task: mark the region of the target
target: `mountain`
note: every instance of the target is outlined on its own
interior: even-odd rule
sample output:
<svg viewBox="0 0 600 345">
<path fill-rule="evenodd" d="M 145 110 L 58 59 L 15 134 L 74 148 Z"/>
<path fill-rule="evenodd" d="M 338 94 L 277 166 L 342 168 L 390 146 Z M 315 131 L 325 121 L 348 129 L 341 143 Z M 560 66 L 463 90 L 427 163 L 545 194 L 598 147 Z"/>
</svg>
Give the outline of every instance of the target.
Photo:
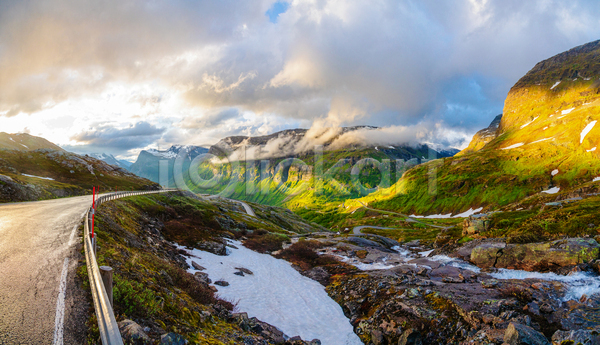
<svg viewBox="0 0 600 345">
<path fill-rule="evenodd" d="M 459 213 L 469 209 L 482 207 L 487 211 L 506 207 L 515 209 L 562 199 L 585 196 L 599 191 L 596 177 L 600 175 L 600 153 L 597 149 L 600 139 L 600 127 L 596 125 L 600 117 L 600 41 L 595 41 L 560 54 L 539 63 L 514 85 L 507 96 L 502 116 L 495 119 L 490 127 L 478 133 L 468 148 L 455 157 L 429 162 L 408 171 L 394 186 L 363 198 L 361 202 L 385 209 L 420 214 Z M 430 171 L 435 171 L 435 191 L 428 188 Z"/>
<path fill-rule="evenodd" d="M 467 153 L 475 152 L 480 150 L 488 143 L 497 137 L 502 117 L 502 114 L 496 116 L 489 126 L 479 131 L 475 134 L 467 148 L 460 152 L 460 156 Z"/>
<path fill-rule="evenodd" d="M 237 199 L 278 206 L 284 206 L 294 210 L 332 203 L 342 203 L 346 200 L 359 197 L 377 189 L 380 184 L 388 186 L 399 178 L 405 170 L 428 160 L 453 156 L 458 150 L 434 150 L 431 145 L 422 144 L 414 145 L 402 144 L 377 146 L 355 140 L 364 137 L 364 133 L 378 128 L 369 126 L 358 126 L 342 128 L 326 128 L 316 133 L 311 130 L 301 129 L 291 129 L 264 136 L 253 137 L 239 136 L 224 138 L 210 148 L 210 153 L 220 159 L 206 160 L 199 165 L 199 176 L 204 182 L 188 181 L 187 186 L 197 193 L 218 194 Z M 315 152 L 315 146 L 323 148 Z"/>
<path fill-rule="evenodd" d="M 178 156 L 185 157 L 183 164 L 183 169 L 187 170 L 192 160 L 202 154 L 208 153 L 209 149 L 198 146 L 193 146 L 173 145 L 167 150 L 161 150 L 151 149 L 141 151 L 136 161 L 128 168 L 132 173 L 158 183 L 164 181 L 159 181 L 160 173 L 160 162 L 165 161 L 168 168 L 168 174 L 164 183 L 172 186 L 174 185 L 173 172 L 175 161 Z"/>
<path fill-rule="evenodd" d="M 116 159 L 113 155 L 104 153 L 89 153 L 91 154 L 87 154 L 92 157 L 103 161 L 111 165 L 114 165 L 122 168 L 128 170 L 132 163 L 124 160 L 120 160 Z"/>
<path fill-rule="evenodd" d="M 22 151 L 28 151 L 42 149 L 47 149 L 59 151 L 64 151 L 63 149 L 56 145 L 43 138 L 30 135 L 25 133 L 9 134 L 4 132 L 0 132 L 0 149 L 6 149 Z"/>
<path fill-rule="evenodd" d="M 0 202 L 40 200 L 60 197 L 91 194 L 92 186 L 99 186 L 101 191 L 114 190 L 126 190 L 159 189 L 158 185 L 146 179 L 141 178 L 116 165 L 110 165 L 103 161 L 86 155 L 83 156 L 65 151 L 56 145 L 42 138 L 24 134 L 12 134 L 0 133 Z"/>
</svg>

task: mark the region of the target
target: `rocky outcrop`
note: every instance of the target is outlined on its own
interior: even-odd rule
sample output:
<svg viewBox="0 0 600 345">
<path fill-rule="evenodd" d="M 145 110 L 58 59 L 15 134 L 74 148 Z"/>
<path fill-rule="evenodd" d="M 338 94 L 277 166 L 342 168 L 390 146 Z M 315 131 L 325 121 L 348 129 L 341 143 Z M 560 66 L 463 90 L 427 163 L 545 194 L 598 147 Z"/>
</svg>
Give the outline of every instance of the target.
<svg viewBox="0 0 600 345">
<path fill-rule="evenodd" d="M 568 239 L 542 243 L 520 244 L 490 243 L 484 243 L 474 248 L 471 253 L 470 261 L 479 267 L 484 268 L 501 268 L 518 269 L 530 271 L 553 271 L 562 267 L 574 266 L 579 264 L 592 262 L 598 258 L 600 253 L 600 246 L 596 240 L 587 238 L 571 238 Z"/>
<path fill-rule="evenodd" d="M 222 242 L 209 241 L 199 242 L 196 247 L 202 250 L 207 251 L 216 255 L 224 256 L 227 255 L 226 240 L 225 242 L 224 238 Z"/>
<path fill-rule="evenodd" d="M 488 143 L 497 137 L 498 133 L 498 129 L 500 125 L 502 117 L 502 114 L 497 115 L 488 127 L 481 130 L 476 133 L 467 148 L 457 154 L 457 156 L 463 155 L 469 153 L 476 152 L 480 150 Z"/>
<path fill-rule="evenodd" d="M 551 343 L 547 340 L 543 334 L 528 326 L 523 325 L 511 322 L 505 332 L 504 339 L 504 343 L 511 345 L 551 345 Z"/>
<path fill-rule="evenodd" d="M 591 330 L 585 329 L 573 331 L 557 331 L 552 337 L 552 345 L 575 344 L 600 344 L 600 328 L 596 328 Z"/>
</svg>

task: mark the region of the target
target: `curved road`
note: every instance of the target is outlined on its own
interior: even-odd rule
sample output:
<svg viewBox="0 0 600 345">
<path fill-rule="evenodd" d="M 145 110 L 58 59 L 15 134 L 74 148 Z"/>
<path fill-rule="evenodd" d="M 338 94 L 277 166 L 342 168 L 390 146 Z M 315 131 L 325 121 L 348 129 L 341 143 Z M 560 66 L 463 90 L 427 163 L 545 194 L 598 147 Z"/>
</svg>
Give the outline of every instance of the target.
<svg viewBox="0 0 600 345">
<path fill-rule="evenodd" d="M 84 196 L 35 202 L 0 204 L 0 344 L 81 344 L 85 341 L 87 311 L 88 305 L 84 293 L 76 282 L 76 268 L 81 256 L 76 247 L 79 235 L 78 230 L 83 214 L 92 202 L 92 196 Z"/>
</svg>

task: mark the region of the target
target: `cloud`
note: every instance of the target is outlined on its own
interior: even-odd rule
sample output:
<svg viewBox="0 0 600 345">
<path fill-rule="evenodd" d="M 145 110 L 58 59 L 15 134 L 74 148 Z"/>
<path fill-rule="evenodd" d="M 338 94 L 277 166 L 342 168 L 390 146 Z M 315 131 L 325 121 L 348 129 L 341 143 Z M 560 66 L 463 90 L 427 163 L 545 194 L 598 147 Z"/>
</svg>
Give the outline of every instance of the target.
<svg viewBox="0 0 600 345">
<path fill-rule="evenodd" d="M 142 121 L 125 128 L 117 128 L 110 124 L 100 124 L 86 131 L 73 135 L 70 139 L 75 141 L 85 146 L 89 150 L 97 148 L 103 148 L 110 149 L 111 153 L 116 151 L 121 152 L 132 149 L 146 146 L 160 138 L 165 131 L 165 128 L 159 128 L 147 122 Z"/>
<path fill-rule="evenodd" d="M 297 0 L 286 3 L 272 0 L 202 2 L 137 0 L 122 2 L 5 0 L 0 2 L 0 119 L 50 111 L 59 107 L 86 121 L 84 126 L 107 135 L 111 130 L 94 124 L 80 107 L 86 100 L 110 98 L 112 89 L 142 89 L 146 92 L 131 92 L 127 102 L 139 104 L 138 108 L 125 105 L 110 114 L 125 117 L 134 128 L 141 121 L 164 131 L 163 135 L 148 135 L 166 145 L 171 140 L 217 141 L 220 135 L 253 134 L 295 126 L 314 128 L 313 123 L 328 127 L 373 123 L 410 140 L 417 139 L 414 133 L 427 132 L 432 139 L 458 146 L 502 111 L 503 101 L 510 87 L 539 61 L 578 45 L 600 38 L 600 9 L 595 1 L 523 0 L 459 0 L 451 2 L 432 0 L 378 0 L 366 2 L 343 0 Z M 107 147 L 127 148 L 148 143 L 140 137 L 126 136 L 121 141 L 116 137 L 106 142 Z M 104 143 L 87 130 L 75 136 L 100 145 Z"/>
<path fill-rule="evenodd" d="M 225 109 L 213 109 L 208 111 L 200 117 L 199 116 L 187 117 L 179 124 L 179 127 L 187 129 L 210 129 L 218 126 L 224 122 L 231 119 L 237 118 L 241 115 L 237 108 L 227 108 Z"/>
</svg>

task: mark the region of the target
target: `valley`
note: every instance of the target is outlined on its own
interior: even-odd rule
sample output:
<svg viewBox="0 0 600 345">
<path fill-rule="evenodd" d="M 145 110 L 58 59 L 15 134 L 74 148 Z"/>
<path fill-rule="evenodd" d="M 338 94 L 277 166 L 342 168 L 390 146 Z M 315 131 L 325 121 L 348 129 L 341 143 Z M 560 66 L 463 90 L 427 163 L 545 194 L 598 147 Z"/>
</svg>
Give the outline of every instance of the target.
<svg viewBox="0 0 600 345">
<path fill-rule="evenodd" d="M 162 195 L 128 197 L 103 204 L 94 215 L 98 240 L 97 264 L 114 268 L 114 312 L 124 341 L 139 344 L 185 343 L 200 344 L 376 344 L 592 344 L 599 343 L 600 321 L 600 159 L 597 146 L 600 142 L 600 41 L 595 41 L 541 61 L 516 83 L 508 93 L 502 115 L 496 116 L 488 127 L 478 132 L 463 151 L 424 142 L 385 144 L 360 140 L 377 136 L 378 126 L 358 126 L 323 129 L 290 129 L 263 136 L 228 136 L 210 147 L 176 144 L 165 150 L 145 149 L 131 165 L 110 154 L 73 154 L 44 139 L 26 134 L 0 134 L 0 211 L 18 208 L 23 212 L 46 206 L 54 218 L 67 219 L 57 226 L 38 224 L 45 236 L 36 236 L 33 229 L 17 236 L 16 228 L 0 213 L 1 244 L 16 250 L 9 242 L 41 241 L 53 272 L 59 269 L 52 250 L 73 251 L 74 235 L 65 241 L 65 227 L 76 227 L 93 187 L 101 191 L 179 189 Z M 74 310 L 77 326 L 66 338 L 96 344 L 100 335 L 93 307 Z M 70 263 L 70 287 L 92 306 L 85 261 L 77 259 Z M 7 280 L 0 287 L 0 302 L 20 300 L 20 310 L 38 295 L 29 288 L 21 296 Z M 21 264 L 36 266 L 23 253 L 0 256 L 0 266 L 14 273 Z M 49 337 L 52 317 L 47 317 L 37 333 L 23 341 Z M 12 337 L 16 315 L 6 314 L 0 330 Z M 69 215 L 62 218 L 58 205 L 68 205 Z M 44 289 L 43 294 L 55 294 L 54 289 Z"/>
</svg>

